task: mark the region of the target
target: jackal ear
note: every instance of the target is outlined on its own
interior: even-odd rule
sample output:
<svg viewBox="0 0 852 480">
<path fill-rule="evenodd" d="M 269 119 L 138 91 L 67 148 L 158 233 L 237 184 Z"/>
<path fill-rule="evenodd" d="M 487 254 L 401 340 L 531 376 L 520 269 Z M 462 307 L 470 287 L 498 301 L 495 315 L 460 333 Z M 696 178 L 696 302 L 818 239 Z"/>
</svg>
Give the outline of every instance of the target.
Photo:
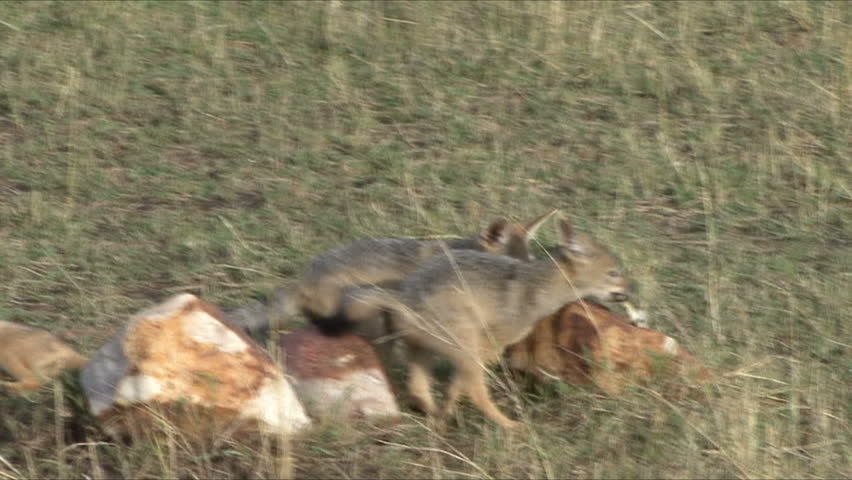
<svg viewBox="0 0 852 480">
<path fill-rule="evenodd" d="M 480 233 L 480 240 L 483 244 L 488 246 L 505 245 L 509 239 L 509 221 L 505 218 L 501 217 L 492 222 L 487 228 Z"/>
<path fill-rule="evenodd" d="M 525 240 L 528 242 L 535 237 L 538 230 L 544 223 L 547 220 L 556 213 L 557 213 L 558 209 L 554 209 L 549 212 L 541 216 L 527 222 L 523 226 L 525 234 Z"/>
<path fill-rule="evenodd" d="M 574 238 L 574 234 L 573 229 L 570 223 L 563 219 L 559 219 L 559 226 L 563 245 L 567 245 L 571 243 Z"/>
<path fill-rule="evenodd" d="M 578 236 L 574 233 L 573 228 L 566 220 L 560 219 L 559 223 L 562 241 L 562 246 L 565 251 L 573 256 L 585 256 L 588 252 L 582 243 L 578 241 Z"/>
</svg>

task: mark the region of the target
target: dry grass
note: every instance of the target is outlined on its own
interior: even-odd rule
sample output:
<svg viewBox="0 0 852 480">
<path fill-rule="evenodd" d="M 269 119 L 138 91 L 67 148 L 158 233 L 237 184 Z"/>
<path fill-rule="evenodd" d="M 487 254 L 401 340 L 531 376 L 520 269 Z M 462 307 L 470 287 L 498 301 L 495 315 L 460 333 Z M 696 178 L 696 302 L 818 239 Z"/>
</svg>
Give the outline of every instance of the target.
<svg viewBox="0 0 852 480">
<path fill-rule="evenodd" d="M 0 393 L 0 478 L 81 477 L 462 477 L 838 478 L 852 476 L 849 451 L 852 371 L 849 294 L 852 227 L 850 89 L 852 10 L 844 2 L 476 2 L 102 2 L 4 2 L 0 15 L 0 318 L 49 327 L 89 354 L 130 314 L 175 292 L 191 291 L 227 308 L 293 277 L 314 253 L 349 239 L 370 235 L 460 233 L 474 231 L 498 213 L 522 219 L 559 206 L 580 226 L 612 244 L 636 279 L 655 324 L 724 374 L 717 386 L 682 393 L 676 388 L 637 389 L 616 400 L 584 388 L 495 389 L 506 412 L 519 404 L 530 431 L 506 436 L 468 407 L 459 426 L 437 434 L 416 415 L 396 427 L 322 425 L 295 441 L 289 454 L 266 441 L 253 445 L 222 440 L 213 448 L 172 440 L 124 445 L 105 442 L 62 411 L 80 397 L 42 393 L 21 399 Z M 544 244 L 556 239 L 553 229 L 544 232 Z"/>
</svg>

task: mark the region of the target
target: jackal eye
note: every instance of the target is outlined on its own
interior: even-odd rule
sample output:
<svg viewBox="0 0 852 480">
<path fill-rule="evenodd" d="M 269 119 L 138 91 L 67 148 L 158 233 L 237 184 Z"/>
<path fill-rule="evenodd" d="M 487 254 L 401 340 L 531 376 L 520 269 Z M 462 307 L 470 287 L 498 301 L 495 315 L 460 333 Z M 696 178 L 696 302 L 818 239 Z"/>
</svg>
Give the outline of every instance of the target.
<svg viewBox="0 0 852 480">
<path fill-rule="evenodd" d="M 611 270 L 607 272 L 607 274 L 609 277 L 616 278 L 621 276 L 621 273 L 617 270 Z"/>
</svg>

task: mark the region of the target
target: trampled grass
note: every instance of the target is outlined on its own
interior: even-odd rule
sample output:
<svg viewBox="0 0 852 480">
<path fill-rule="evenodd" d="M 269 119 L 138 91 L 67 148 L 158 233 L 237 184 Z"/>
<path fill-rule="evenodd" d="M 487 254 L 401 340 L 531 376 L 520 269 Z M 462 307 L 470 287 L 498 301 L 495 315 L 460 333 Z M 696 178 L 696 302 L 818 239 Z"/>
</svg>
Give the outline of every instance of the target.
<svg viewBox="0 0 852 480">
<path fill-rule="evenodd" d="M 591 389 L 566 386 L 523 389 L 518 412 L 509 393 L 497 391 L 503 409 L 525 416 L 530 431 L 506 436 L 469 407 L 459 426 L 437 435 L 416 414 L 397 427 L 321 425 L 293 443 L 284 466 L 269 445 L 225 442 L 210 450 L 174 439 L 166 444 L 117 445 L 68 428 L 49 391 L 22 398 L 0 393 L 0 477 L 219 477 L 266 476 L 386 478 L 447 477 L 839 478 L 851 476 L 852 354 L 850 275 L 852 271 L 851 114 L 852 10 L 845 2 L 137 2 L 3 2 L 0 12 L 0 318 L 48 327 L 90 354 L 132 313 L 179 291 L 193 292 L 224 307 L 237 305 L 293 278 L 311 257 L 327 247 L 362 236 L 460 234 L 475 231 L 497 214 L 523 219 L 557 206 L 581 227 L 612 245 L 636 280 L 653 323 L 723 375 L 716 385 L 684 395 L 662 395 L 663 389 L 639 388 L 611 399 Z M 543 229 L 544 244 L 556 240 L 554 228 Z"/>
</svg>

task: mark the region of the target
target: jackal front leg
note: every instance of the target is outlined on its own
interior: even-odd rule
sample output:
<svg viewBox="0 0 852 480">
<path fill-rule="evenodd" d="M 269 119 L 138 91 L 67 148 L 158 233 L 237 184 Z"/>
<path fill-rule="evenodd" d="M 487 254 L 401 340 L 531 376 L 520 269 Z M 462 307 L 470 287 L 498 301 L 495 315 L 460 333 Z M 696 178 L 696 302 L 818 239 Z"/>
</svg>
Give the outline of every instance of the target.
<svg viewBox="0 0 852 480">
<path fill-rule="evenodd" d="M 492 401 L 488 389 L 486 381 L 485 373 L 481 366 L 474 362 L 471 364 L 465 365 L 460 370 L 466 378 L 463 382 L 467 388 L 466 391 L 474 405 L 478 408 L 489 418 L 505 428 L 514 428 L 520 425 L 519 422 L 514 421 L 505 416 Z"/>
</svg>

